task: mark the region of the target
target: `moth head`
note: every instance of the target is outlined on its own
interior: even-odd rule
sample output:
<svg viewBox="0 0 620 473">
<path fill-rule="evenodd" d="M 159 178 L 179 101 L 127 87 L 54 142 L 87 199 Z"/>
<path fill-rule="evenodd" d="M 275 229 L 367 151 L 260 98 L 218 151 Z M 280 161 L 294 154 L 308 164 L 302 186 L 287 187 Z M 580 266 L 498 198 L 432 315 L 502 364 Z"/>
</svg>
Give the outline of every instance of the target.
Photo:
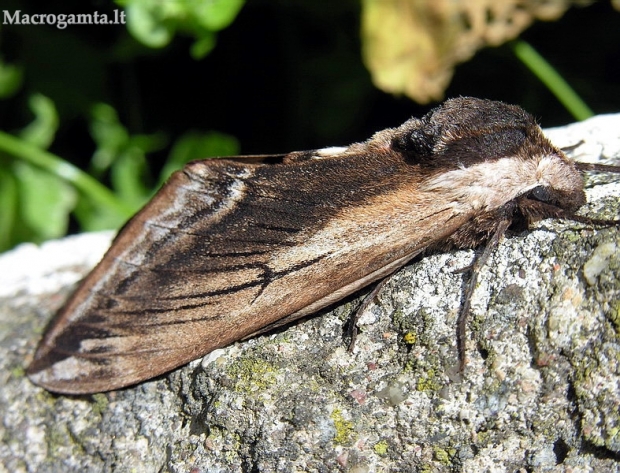
<svg viewBox="0 0 620 473">
<path fill-rule="evenodd" d="M 530 200 L 543 203 L 563 209 L 569 212 L 574 212 L 587 202 L 583 188 L 583 177 L 574 162 L 570 161 L 561 150 L 555 148 L 555 152 L 546 154 L 539 158 L 537 164 L 536 185 L 524 193 L 523 197 Z"/>
<path fill-rule="evenodd" d="M 419 120 L 411 120 L 393 131 L 391 145 L 393 150 L 399 152 L 417 171 L 427 174 L 425 190 L 444 192 L 454 200 L 480 211 L 493 211 L 518 198 L 526 206 L 533 201 L 537 212 L 548 216 L 573 212 L 585 203 L 582 176 L 576 166 L 557 148 L 550 143 L 532 116 L 519 107 L 495 101 L 472 98 L 456 98 L 448 101 Z"/>
</svg>

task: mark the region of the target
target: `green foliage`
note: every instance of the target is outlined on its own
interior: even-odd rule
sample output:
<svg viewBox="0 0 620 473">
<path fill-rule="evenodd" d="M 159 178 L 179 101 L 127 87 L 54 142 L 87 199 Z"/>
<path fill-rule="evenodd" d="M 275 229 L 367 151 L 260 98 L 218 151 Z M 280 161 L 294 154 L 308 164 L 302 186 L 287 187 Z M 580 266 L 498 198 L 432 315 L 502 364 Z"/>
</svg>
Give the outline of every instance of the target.
<svg viewBox="0 0 620 473">
<path fill-rule="evenodd" d="M 171 0 L 167 1 L 153 0 L 116 0 L 117 4 L 124 7 L 127 13 L 127 21 L 128 29 L 134 37 L 147 46 L 154 48 L 160 48 L 169 44 L 176 32 L 186 33 L 196 38 L 191 50 L 191 55 L 197 59 L 204 57 L 212 50 L 216 43 L 215 33 L 225 28 L 231 24 L 244 4 L 244 0 Z"/>
<path fill-rule="evenodd" d="M 116 112 L 111 106 L 104 104 L 97 104 L 92 108 L 90 131 L 97 147 L 91 162 L 91 172 L 94 176 L 100 177 L 109 171 L 113 190 L 119 198 L 133 207 L 140 207 L 152 193 L 147 185 L 148 175 L 146 155 L 164 147 L 167 138 L 159 134 L 151 135 L 137 135 L 131 136 L 126 128 L 120 123 Z"/>
<path fill-rule="evenodd" d="M 23 140 L 43 149 L 47 149 L 53 141 L 58 127 L 58 115 L 55 107 L 52 101 L 48 98 L 40 94 L 35 94 L 29 98 L 29 106 L 35 117 L 33 121 L 21 131 L 20 136 Z"/>
<path fill-rule="evenodd" d="M 26 240 L 37 241 L 60 237 L 66 233 L 68 224 L 68 216 L 76 201 L 76 193 L 74 189 L 58 177 L 25 160 L 14 160 L 4 157 L 0 162 L 0 219 L 0 250 L 10 247 L 14 242 Z M 20 132 L 21 141 L 41 149 L 46 149 L 52 142 L 58 127 L 58 117 L 54 105 L 48 98 L 41 95 L 34 95 L 29 99 L 30 108 L 36 118 Z"/>
<path fill-rule="evenodd" d="M 0 99 L 6 98 L 12 96 L 20 87 L 22 80 L 22 69 L 14 65 L 6 64 L 0 56 Z"/>
<path fill-rule="evenodd" d="M 13 241 L 18 238 L 14 238 L 17 209 L 17 186 L 16 179 L 9 170 L 0 167 L 0 249 L 11 248 Z"/>
<path fill-rule="evenodd" d="M 38 241 L 60 237 L 66 233 L 68 224 L 68 216 L 76 201 L 76 194 L 74 189 L 62 180 L 51 174 L 27 163 L 18 161 L 14 163 L 13 169 L 17 184 L 17 195 L 15 200 L 20 203 L 18 210 L 21 218 L 15 222 L 23 228 L 16 227 L 16 231 L 29 235 L 31 240 Z"/>
<path fill-rule="evenodd" d="M 160 183 L 189 160 L 211 156 L 235 154 L 239 150 L 235 139 L 222 133 L 210 132 L 205 133 L 191 132 L 180 137 L 173 147 L 159 178 L 155 180 L 148 175 L 146 154 L 162 148 L 166 142 L 164 135 L 131 135 L 119 121 L 116 111 L 107 104 L 94 104 L 91 116 L 90 129 L 96 148 L 90 163 L 90 175 L 49 153 L 36 153 L 48 148 L 52 142 L 58 126 L 58 117 L 53 103 L 45 96 L 35 95 L 30 100 L 30 107 L 36 118 L 19 133 L 19 139 L 0 132 L 0 150 L 5 151 L 0 163 L 0 250 L 9 248 L 20 241 L 32 241 L 39 242 L 64 235 L 67 231 L 70 216 L 72 212 L 83 230 L 95 230 L 117 228 L 148 200 Z M 111 191 L 96 180 L 109 176 Z"/>
<path fill-rule="evenodd" d="M 517 40 L 511 43 L 514 53 L 518 59 L 536 75 L 571 113 L 576 120 L 584 120 L 593 116 L 594 112 L 590 108 L 579 96 L 568 83 L 533 47 L 523 40 Z"/>
<path fill-rule="evenodd" d="M 166 164 L 162 170 L 160 177 L 160 185 L 177 169 L 198 156 L 221 156 L 221 157 L 238 155 L 240 147 L 238 142 L 235 138 L 223 133 L 212 131 L 205 133 L 190 131 L 183 135 L 173 146 Z"/>
<path fill-rule="evenodd" d="M 105 57 L 126 61 L 144 54 L 145 50 L 130 43 L 121 36 L 117 46 L 97 54 L 90 42 L 78 39 L 69 28 L 60 32 L 52 28 L 40 27 L 29 29 L 23 26 L 13 31 L 23 35 L 24 50 L 30 51 L 31 60 L 25 66 L 10 64 L 0 57 L 0 103 L 21 93 L 27 100 L 30 113 L 29 122 L 13 135 L 0 130 L 0 252 L 24 241 L 40 242 L 65 235 L 72 221 L 77 223 L 82 231 L 118 228 L 149 199 L 170 174 L 190 160 L 212 156 L 238 154 L 239 147 L 236 139 L 223 133 L 194 131 L 181 135 L 173 142 L 161 171 L 155 176 L 149 165 L 149 156 L 166 150 L 171 140 L 168 133 L 137 134 L 132 132 L 120 121 L 116 108 L 104 102 L 102 75 Z M 116 2 L 126 8 L 128 30 L 146 46 L 156 48 L 165 47 L 179 31 L 196 38 L 190 53 L 196 58 L 203 58 L 215 46 L 215 33 L 228 26 L 243 6 L 243 0 L 218 0 L 207 2 L 191 0 L 127 0 Z M 95 149 L 85 166 L 78 167 L 49 150 L 55 147 L 58 131 L 76 116 L 85 121 Z M 66 68 L 52 60 L 52 51 L 61 52 L 67 60 Z M 25 8 L 16 3 L 15 10 Z"/>
</svg>

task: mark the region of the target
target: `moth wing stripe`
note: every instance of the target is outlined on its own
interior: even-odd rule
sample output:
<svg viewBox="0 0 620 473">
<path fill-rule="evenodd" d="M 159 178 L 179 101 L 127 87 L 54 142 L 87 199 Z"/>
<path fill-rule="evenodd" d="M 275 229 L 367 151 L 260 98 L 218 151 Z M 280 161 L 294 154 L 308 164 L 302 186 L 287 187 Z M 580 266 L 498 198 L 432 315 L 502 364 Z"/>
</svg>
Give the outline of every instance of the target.
<svg viewBox="0 0 620 473">
<path fill-rule="evenodd" d="M 151 221 L 145 222 L 145 227 L 151 227 L 166 230 L 171 234 L 166 238 L 171 238 L 176 235 L 185 235 L 203 237 L 210 234 L 207 232 L 204 233 L 192 231 L 174 226 L 169 226 Z M 258 222 L 251 225 L 255 227 L 287 233 L 299 232 L 302 228 L 294 227 L 287 227 Z"/>
<path fill-rule="evenodd" d="M 225 317 L 221 315 L 208 315 L 203 317 L 199 317 L 177 320 L 163 321 L 154 323 L 142 322 L 138 325 L 141 327 L 152 327 L 176 325 L 185 323 L 198 322 L 203 322 L 209 320 L 221 320 Z M 83 327 L 96 329 L 100 329 L 103 327 L 113 329 L 118 329 L 127 328 L 124 324 L 120 324 L 109 323 L 109 321 L 103 321 L 99 322 L 77 322 L 75 327 Z M 123 336 L 115 334 L 111 336 Z"/>
<path fill-rule="evenodd" d="M 60 349 L 62 348 L 55 348 L 52 352 L 60 354 L 66 357 L 74 357 L 88 360 L 109 358 L 111 352 L 76 352 Z M 187 350 L 183 347 L 168 347 L 164 348 L 153 348 L 137 349 L 121 352 L 114 352 L 114 356 L 121 357 L 129 357 L 134 356 L 137 354 L 156 353 L 180 351 Z"/>
<path fill-rule="evenodd" d="M 158 299 L 170 301 L 181 300 L 188 301 L 194 299 L 205 299 L 210 297 L 232 295 L 245 289 L 261 287 L 261 291 L 272 282 L 281 276 L 298 271 L 314 264 L 330 254 L 325 254 L 312 259 L 306 260 L 284 269 L 277 271 L 272 271 L 269 267 L 265 273 L 266 277 L 227 288 L 226 288 L 189 295 L 186 294 L 178 296 L 168 297 L 163 296 Z M 190 303 L 171 308 L 167 307 L 163 308 L 151 307 L 147 310 L 143 308 L 132 310 L 109 311 L 116 315 L 141 315 L 148 312 L 154 314 L 170 312 L 175 312 L 203 307 L 210 305 L 209 301 L 202 301 L 191 304 Z M 107 297 L 125 300 L 134 300 L 138 301 L 143 300 L 139 297 L 125 296 L 118 296 L 111 294 L 107 294 Z"/>
<path fill-rule="evenodd" d="M 248 183 L 248 189 L 252 190 L 252 195 L 260 199 L 272 200 L 280 202 L 284 201 L 288 203 L 296 204 L 305 207 L 309 207 L 311 208 L 316 206 L 317 202 L 310 199 L 311 195 L 307 195 L 305 199 L 301 200 L 296 198 L 298 194 L 295 189 L 290 189 L 290 192 L 283 193 L 283 189 L 277 186 L 265 183 L 261 183 L 261 186 Z"/>
<path fill-rule="evenodd" d="M 275 225 L 273 225 L 265 223 L 257 223 L 253 225 L 258 228 L 264 228 L 262 229 L 272 230 L 284 233 L 296 233 L 298 232 L 302 229 L 298 227 L 287 227 Z"/>
<path fill-rule="evenodd" d="M 216 291 L 210 291 L 189 296 L 188 295 L 169 297 L 171 298 L 161 297 L 164 300 L 186 300 L 201 297 L 210 297 L 220 295 L 229 295 L 239 291 L 240 290 L 260 286 L 264 288 L 268 286 L 270 283 L 284 275 L 288 275 L 308 267 L 331 255 L 331 253 L 327 253 L 313 258 L 302 261 L 277 271 L 273 271 L 271 267 L 265 265 L 264 270 L 265 277 L 259 280 L 255 280 L 251 283 L 249 282 L 243 285 L 239 285 L 228 289 L 223 289 Z M 260 265 L 255 266 L 259 267 Z"/>
</svg>

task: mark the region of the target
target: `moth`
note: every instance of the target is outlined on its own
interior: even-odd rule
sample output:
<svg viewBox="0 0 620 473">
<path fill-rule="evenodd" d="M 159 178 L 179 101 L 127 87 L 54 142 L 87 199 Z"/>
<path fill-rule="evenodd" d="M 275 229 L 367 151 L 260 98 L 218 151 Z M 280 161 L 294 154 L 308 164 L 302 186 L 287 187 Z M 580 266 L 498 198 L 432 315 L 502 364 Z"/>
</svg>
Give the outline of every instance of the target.
<svg viewBox="0 0 620 473">
<path fill-rule="evenodd" d="M 466 97 L 449 100 L 420 119 L 412 118 L 399 127 L 380 131 L 366 141 L 345 147 L 293 153 L 261 159 L 215 159 L 192 162 L 174 174 L 151 201 L 125 225 L 100 263 L 91 272 L 52 321 L 26 373 L 33 382 L 53 392 L 75 394 L 102 392 L 125 387 L 167 372 L 233 342 L 278 327 L 315 312 L 394 272 L 418 255 L 437 249 L 487 247 L 476 263 L 481 265 L 508 228 L 519 230 L 542 218 L 564 218 L 593 223 L 614 223 L 574 215 L 585 202 L 583 170 L 620 171 L 619 167 L 574 163 L 548 141 L 533 118 L 521 108 L 499 102 Z M 466 314 L 476 275 L 476 264 L 462 310 Z M 459 350 L 463 348 L 464 317 L 459 324 Z"/>
</svg>

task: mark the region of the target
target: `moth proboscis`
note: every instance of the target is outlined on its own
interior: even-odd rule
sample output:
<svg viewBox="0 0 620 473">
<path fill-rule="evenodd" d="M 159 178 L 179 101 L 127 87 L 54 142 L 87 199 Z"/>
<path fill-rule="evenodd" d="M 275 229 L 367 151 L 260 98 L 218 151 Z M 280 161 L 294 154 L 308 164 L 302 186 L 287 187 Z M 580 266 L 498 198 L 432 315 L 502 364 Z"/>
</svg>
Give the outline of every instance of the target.
<svg viewBox="0 0 620 473">
<path fill-rule="evenodd" d="M 27 371 L 31 380 L 51 391 L 72 394 L 94 393 L 122 388 L 170 371 L 215 349 L 313 313 L 386 276 L 422 253 L 438 249 L 471 248 L 488 243 L 470 279 L 457 335 L 460 358 L 464 360 L 464 325 L 479 265 L 483 263 L 507 229 L 525 229 L 531 222 L 545 218 L 567 218 L 595 224 L 618 224 L 574 215 L 586 201 L 582 170 L 620 171 L 619 167 L 575 164 L 546 139 L 534 119 L 519 107 L 482 99 L 459 98 L 450 100 L 421 118 L 409 120 L 397 128 L 382 130 L 366 141 L 345 147 L 295 153 L 267 159 L 218 159 L 192 162 L 174 174 L 150 202 L 125 225 L 100 263 L 85 279 L 51 323 Z"/>
</svg>

